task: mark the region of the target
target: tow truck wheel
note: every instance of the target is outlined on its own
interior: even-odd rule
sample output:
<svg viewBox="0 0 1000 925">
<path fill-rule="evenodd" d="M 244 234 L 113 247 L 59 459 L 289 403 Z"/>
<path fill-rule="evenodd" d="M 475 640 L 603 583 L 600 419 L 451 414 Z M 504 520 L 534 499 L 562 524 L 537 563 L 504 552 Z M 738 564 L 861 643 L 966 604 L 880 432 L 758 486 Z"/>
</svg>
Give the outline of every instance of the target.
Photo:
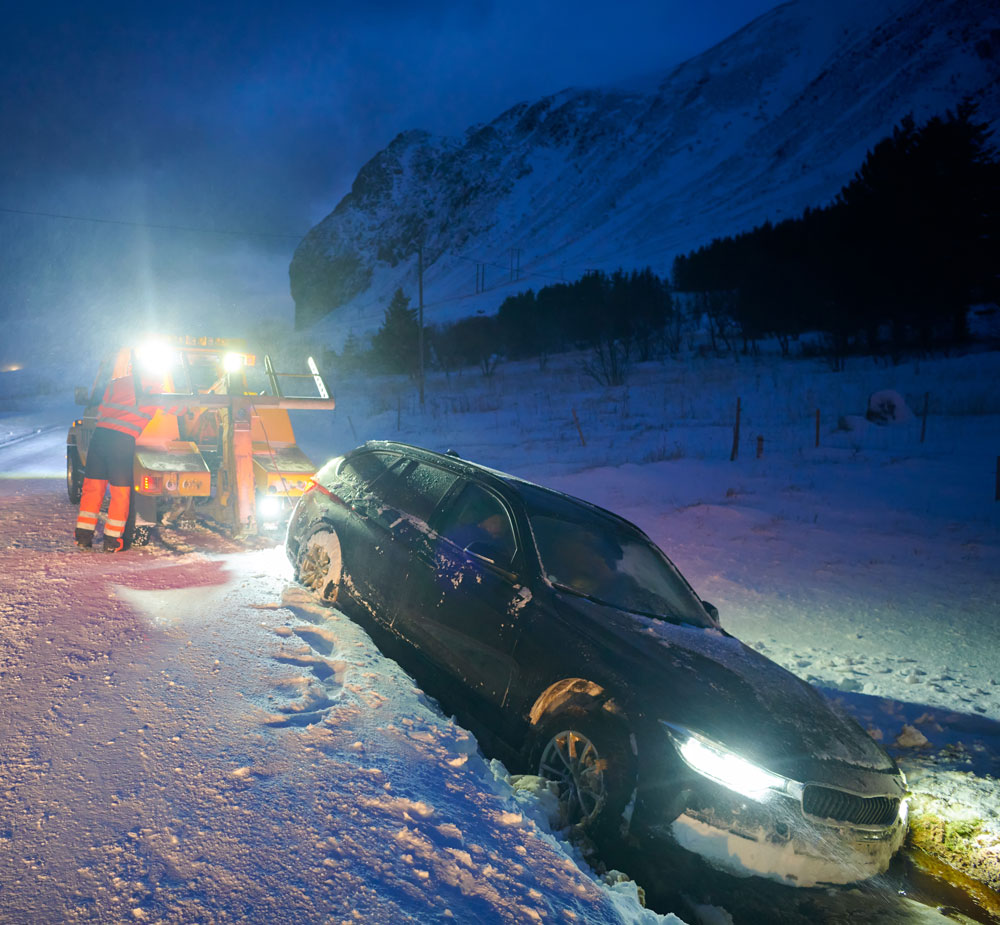
<svg viewBox="0 0 1000 925">
<path fill-rule="evenodd" d="M 342 562 L 340 543 L 335 533 L 327 529 L 320 529 L 313 533 L 301 547 L 297 569 L 297 577 L 300 583 L 314 591 L 325 601 L 335 603 L 339 592 Z"/>
<path fill-rule="evenodd" d="M 84 470 L 80 463 L 78 452 L 75 446 L 68 446 L 66 456 L 66 470 L 67 492 L 70 502 L 78 504 L 82 494 L 82 488 L 84 477 Z"/>
</svg>

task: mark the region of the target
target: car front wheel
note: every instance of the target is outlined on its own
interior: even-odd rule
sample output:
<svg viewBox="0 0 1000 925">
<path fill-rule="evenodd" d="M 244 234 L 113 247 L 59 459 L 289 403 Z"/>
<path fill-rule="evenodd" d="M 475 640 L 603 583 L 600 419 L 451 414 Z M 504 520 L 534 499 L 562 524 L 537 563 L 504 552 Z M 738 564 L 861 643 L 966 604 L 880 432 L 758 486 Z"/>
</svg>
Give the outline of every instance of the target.
<svg viewBox="0 0 1000 925">
<path fill-rule="evenodd" d="M 300 548 L 296 572 L 296 578 L 301 584 L 317 593 L 322 600 L 332 603 L 336 602 L 339 592 L 342 567 L 341 547 L 336 533 L 324 527 L 312 533 Z"/>
<path fill-rule="evenodd" d="M 534 739 L 531 765 L 538 775 L 556 783 L 564 821 L 568 825 L 579 825 L 597 837 L 620 836 L 627 828 L 626 810 L 635 792 L 636 763 L 627 729 L 620 720 L 596 711 L 564 711 L 541 724 Z"/>
</svg>

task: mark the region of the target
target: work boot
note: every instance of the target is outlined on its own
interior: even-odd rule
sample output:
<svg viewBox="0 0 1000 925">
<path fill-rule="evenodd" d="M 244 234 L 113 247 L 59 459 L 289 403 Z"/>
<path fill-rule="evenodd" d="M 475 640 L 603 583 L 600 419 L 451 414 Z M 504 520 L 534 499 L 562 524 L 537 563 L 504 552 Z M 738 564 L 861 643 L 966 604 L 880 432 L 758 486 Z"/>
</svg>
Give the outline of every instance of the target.
<svg viewBox="0 0 1000 925">
<path fill-rule="evenodd" d="M 122 551 L 124 547 L 123 537 L 106 536 L 106 535 L 103 542 L 103 552 L 113 553 Z"/>
<path fill-rule="evenodd" d="M 85 548 L 92 548 L 94 532 L 92 530 L 88 530 L 81 528 L 75 528 L 75 541 L 78 546 Z"/>
</svg>

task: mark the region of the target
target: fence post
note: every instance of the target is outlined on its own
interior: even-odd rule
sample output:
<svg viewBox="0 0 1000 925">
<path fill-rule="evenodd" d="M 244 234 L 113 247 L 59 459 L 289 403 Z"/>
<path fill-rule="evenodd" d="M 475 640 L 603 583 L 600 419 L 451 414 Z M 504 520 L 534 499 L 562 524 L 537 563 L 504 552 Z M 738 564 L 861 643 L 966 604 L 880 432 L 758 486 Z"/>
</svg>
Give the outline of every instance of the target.
<svg viewBox="0 0 1000 925">
<path fill-rule="evenodd" d="M 756 458 L 758 459 L 762 458 L 764 446 L 764 437 L 758 434 L 756 442 Z"/>
<path fill-rule="evenodd" d="M 817 408 L 815 412 L 815 448 L 819 448 L 820 442 L 820 409 Z"/>
<path fill-rule="evenodd" d="M 737 398 L 736 414 L 733 435 L 733 442 L 731 454 L 731 461 L 736 461 L 738 454 L 740 431 L 741 403 L 741 397 Z"/>
<path fill-rule="evenodd" d="M 575 408 L 571 408 L 572 416 L 576 425 L 580 439 L 581 445 L 585 447 L 586 443 L 578 417 Z"/>
<path fill-rule="evenodd" d="M 920 444 L 924 443 L 929 406 L 929 392 L 925 392 L 924 404 L 923 408 L 920 440 Z"/>
</svg>

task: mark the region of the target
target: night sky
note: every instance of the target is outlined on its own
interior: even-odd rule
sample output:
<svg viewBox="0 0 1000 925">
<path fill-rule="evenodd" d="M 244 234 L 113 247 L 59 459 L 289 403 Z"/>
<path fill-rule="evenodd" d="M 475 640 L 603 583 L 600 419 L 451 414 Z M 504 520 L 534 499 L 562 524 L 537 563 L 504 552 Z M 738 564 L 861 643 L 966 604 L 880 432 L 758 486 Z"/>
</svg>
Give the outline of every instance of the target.
<svg viewBox="0 0 1000 925">
<path fill-rule="evenodd" d="M 0 158 L 0 305 L 6 334 L 0 342 L 0 365 L 44 356 L 61 361 L 93 350 L 95 342 L 131 337 L 137 326 L 193 328 L 202 333 L 246 333 L 254 319 L 271 318 L 290 326 L 294 306 L 288 293 L 287 265 L 301 236 L 335 207 L 363 163 L 401 131 L 415 127 L 455 136 L 476 122 L 488 122 L 513 104 L 573 86 L 601 85 L 665 69 L 707 48 L 776 4 L 771 0 L 706 0 L 696 6 L 687 0 L 535 2 L 380 2 L 360 4 L 176 3 L 56 3 L 7 1 L 0 36 Z"/>
</svg>

